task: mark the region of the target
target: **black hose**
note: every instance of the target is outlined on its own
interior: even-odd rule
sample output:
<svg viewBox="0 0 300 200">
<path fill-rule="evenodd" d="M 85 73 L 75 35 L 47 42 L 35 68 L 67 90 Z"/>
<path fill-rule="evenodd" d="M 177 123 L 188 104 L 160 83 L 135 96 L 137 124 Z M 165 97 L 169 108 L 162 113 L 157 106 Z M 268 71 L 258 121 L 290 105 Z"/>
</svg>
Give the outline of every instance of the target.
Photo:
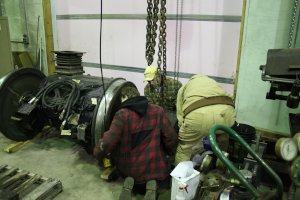
<svg viewBox="0 0 300 200">
<path fill-rule="evenodd" d="M 67 120 L 70 114 L 71 109 L 77 102 L 80 96 L 80 91 L 78 85 L 78 84 L 71 80 L 67 80 L 63 79 L 61 80 L 56 80 L 50 83 L 40 90 L 36 96 L 39 99 L 41 99 L 42 103 L 41 103 L 43 107 L 51 109 L 56 109 L 56 111 L 61 112 L 60 120 Z"/>
</svg>

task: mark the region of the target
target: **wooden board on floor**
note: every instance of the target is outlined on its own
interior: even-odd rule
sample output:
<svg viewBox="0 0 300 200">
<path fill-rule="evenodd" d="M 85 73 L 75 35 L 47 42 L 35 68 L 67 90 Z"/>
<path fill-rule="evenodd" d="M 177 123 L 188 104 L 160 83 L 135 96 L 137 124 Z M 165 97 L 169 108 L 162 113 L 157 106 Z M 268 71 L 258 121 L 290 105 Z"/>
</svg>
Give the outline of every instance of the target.
<svg viewBox="0 0 300 200">
<path fill-rule="evenodd" d="M 18 198 L 24 200 L 37 200 L 48 199 L 46 200 L 54 199 L 62 190 L 62 183 L 58 180 L 50 178 L 43 177 L 39 175 L 23 170 L 5 165 L 0 165 L 0 189 L 4 190 L 10 193 L 17 194 Z"/>
</svg>

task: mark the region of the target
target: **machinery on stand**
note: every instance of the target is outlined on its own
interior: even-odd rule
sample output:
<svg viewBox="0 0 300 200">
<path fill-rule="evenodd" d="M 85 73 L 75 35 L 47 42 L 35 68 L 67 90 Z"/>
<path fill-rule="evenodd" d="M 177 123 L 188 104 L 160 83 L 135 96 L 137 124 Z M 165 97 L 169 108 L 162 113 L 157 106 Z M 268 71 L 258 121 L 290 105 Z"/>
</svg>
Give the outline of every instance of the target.
<svg viewBox="0 0 300 200">
<path fill-rule="evenodd" d="M 293 109 L 298 109 L 300 100 L 299 94 L 300 90 L 300 49 L 287 48 L 289 49 L 272 49 L 268 50 L 266 65 L 262 65 L 260 68 L 262 71 L 262 81 L 269 81 L 271 84 L 270 89 L 266 96 L 267 99 L 276 100 L 282 100 L 286 101 L 286 107 Z M 265 154 L 265 159 L 280 176 L 284 180 L 286 188 L 289 192 L 290 196 L 292 196 L 300 185 L 300 170 L 299 163 L 300 157 L 298 156 L 300 151 L 299 139 L 300 135 L 300 114 L 296 112 L 294 113 L 289 113 L 290 137 L 280 138 L 274 141 L 269 141 L 269 146 L 273 146 L 274 151 L 270 151 Z M 275 153 L 278 157 L 271 156 L 269 156 Z"/>
<path fill-rule="evenodd" d="M 287 107 L 294 109 L 298 108 L 300 100 L 299 94 L 300 90 L 300 49 L 269 49 L 267 56 L 267 61 L 266 65 L 262 65 L 260 68 L 262 71 L 262 81 L 269 81 L 271 84 L 270 89 L 266 96 L 267 99 L 276 100 L 285 100 Z M 290 122 L 291 136 L 300 131 L 300 115 L 289 113 Z M 289 94 L 279 94 L 276 92 L 289 92 Z"/>
<path fill-rule="evenodd" d="M 300 180 L 300 159 L 299 155 L 300 149 L 300 115 L 297 113 L 289 114 L 290 124 L 290 137 L 284 137 L 280 138 L 280 136 L 256 133 L 255 128 L 244 124 L 239 124 L 230 128 L 221 125 L 217 125 L 211 128 L 208 139 L 203 139 L 203 144 L 206 151 L 193 155 L 191 161 L 198 161 L 195 169 L 199 170 L 202 174 L 195 199 L 198 200 L 218 200 L 283 199 L 289 199 L 293 200 L 298 199 L 297 194 L 299 192 Z M 259 67 L 262 71 L 262 80 L 271 82 L 271 87 L 265 98 L 275 100 L 277 99 L 286 101 L 287 107 L 297 109 L 300 101 L 299 93 L 300 89 L 300 49 L 270 49 L 268 53 L 266 65 Z M 216 131 L 223 132 L 229 135 L 229 147 L 225 149 L 219 147 L 216 138 Z"/>
<path fill-rule="evenodd" d="M 281 199 L 283 191 L 283 185 L 281 180 L 277 173 L 261 158 L 266 149 L 266 143 L 264 142 L 255 143 L 254 140 L 252 145 L 249 145 L 243 137 L 231 128 L 221 125 L 215 125 L 210 130 L 209 137 L 208 137 L 210 150 L 203 153 L 204 156 L 199 163 L 198 168 L 197 168 L 202 174 L 195 199 L 198 200 L 239 200 L 262 199 Z M 244 149 L 247 153 L 245 157 L 243 157 L 243 162 L 240 162 L 240 158 L 230 156 L 230 155 L 219 147 L 216 140 L 216 133 L 221 131 L 233 138 L 235 142 L 240 144 L 239 150 Z M 267 172 L 269 180 L 273 181 L 273 185 L 266 187 L 264 183 L 260 178 L 263 172 Z M 196 160 L 194 157 L 192 160 Z"/>
<path fill-rule="evenodd" d="M 276 173 L 261 157 L 255 150 L 248 145 L 243 138 L 239 136 L 236 132 L 229 128 L 221 125 L 216 125 L 210 129 L 209 138 L 211 145 L 212 149 L 215 154 L 224 164 L 229 171 L 229 173 L 224 175 L 226 177 L 221 179 L 227 185 L 224 190 L 221 191 L 220 195 L 220 199 L 278 199 L 282 199 L 283 190 L 283 186 L 282 182 L 280 178 Z M 222 152 L 218 146 L 216 142 L 216 138 L 215 133 L 217 130 L 221 130 L 233 137 L 247 150 L 250 155 L 250 158 L 256 161 L 253 169 L 249 169 L 249 161 L 245 161 L 244 168 L 240 170 L 235 167 L 232 163 Z M 259 166 L 261 168 L 273 179 L 271 180 L 276 182 L 274 182 L 274 186 L 277 190 L 273 190 L 265 191 L 260 189 L 261 183 L 254 184 L 255 174 Z M 227 175 L 230 179 L 228 181 Z"/>
<path fill-rule="evenodd" d="M 33 138 L 46 126 L 54 127 L 59 131 L 60 135 L 69 137 L 77 140 L 84 144 L 88 151 L 91 151 L 97 143 L 103 132 L 108 129 L 113 116 L 120 104 L 120 94 L 122 90 L 127 87 L 136 88 L 134 84 L 122 78 L 103 78 L 103 83 L 100 77 L 96 77 L 87 75 L 83 75 L 83 69 L 81 65 L 81 60 L 82 52 L 76 52 L 64 51 L 60 52 L 55 52 L 58 56 L 56 74 L 47 77 L 37 69 L 25 68 L 11 72 L 0 80 L 0 118 L 1 122 L 0 127 L 0 131 L 7 137 L 16 141 L 25 141 Z"/>
</svg>

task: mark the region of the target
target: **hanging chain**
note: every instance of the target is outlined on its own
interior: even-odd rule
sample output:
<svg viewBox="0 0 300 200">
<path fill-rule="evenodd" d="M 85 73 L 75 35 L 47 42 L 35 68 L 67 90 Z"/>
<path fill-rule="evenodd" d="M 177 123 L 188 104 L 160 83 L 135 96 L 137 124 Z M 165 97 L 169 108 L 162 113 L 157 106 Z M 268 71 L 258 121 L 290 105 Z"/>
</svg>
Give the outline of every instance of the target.
<svg viewBox="0 0 300 200">
<path fill-rule="evenodd" d="M 149 66 L 153 63 L 154 57 L 156 44 L 157 30 L 158 26 L 157 26 L 159 7 L 158 9 L 159 1 L 160 0 L 147 0 L 147 21 L 146 32 L 147 30 L 146 37 L 146 58 L 148 66 Z M 158 59 L 157 64 L 158 72 L 163 74 L 164 76 L 166 73 L 166 0 L 161 0 L 160 15 L 159 39 L 158 46 Z M 163 70 L 161 70 L 161 64 L 163 64 Z"/>
<path fill-rule="evenodd" d="M 157 28 L 158 28 L 157 24 L 158 18 L 158 13 L 159 9 L 158 8 L 159 0 L 154 0 L 154 2 L 153 4 L 152 2 L 153 0 L 147 0 L 148 5 L 147 10 L 147 22 L 146 29 L 147 33 L 146 34 L 146 58 L 148 66 L 150 66 L 153 62 L 153 58 L 155 51 L 157 33 Z"/>
<path fill-rule="evenodd" d="M 158 4 L 159 6 L 159 1 L 161 2 L 160 9 L 160 18 L 159 35 L 158 48 L 157 69 L 158 73 L 160 76 L 160 86 L 161 90 L 160 91 L 161 97 L 163 97 L 163 87 L 166 74 L 166 0 L 147 0 L 148 7 L 147 8 L 147 22 L 146 31 L 147 29 L 146 38 L 146 58 L 148 66 L 150 66 L 153 62 L 153 57 L 155 53 L 156 41 L 157 33 L 158 10 L 159 12 Z M 161 64 L 163 64 L 163 70 L 161 70 Z"/>
<path fill-rule="evenodd" d="M 162 35 L 162 39 L 163 45 L 162 43 L 163 49 L 163 73 L 162 73 L 165 79 L 166 73 L 166 0 L 161 0 L 161 8 L 160 12 L 161 16 L 160 25 L 160 32 L 161 30 L 160 34 Z"/>
<path fill-rule="evenodd" d="M 166 0 L 161 0 L 160 19 L 160 25 L 159 29 L 160 33 L 159 35 L 158 52 L 158 56 L 157 65 L 158 71 L 161 72 L 161 64 L 163 61 L 163 72 L 160 74 L 165 75 L 166 73 L 166 30 L 166 8 Z"/>
<path fill-rule="evenodd" d="M 166 0 L 161 0 L 160 17 L 159 37 L 158 50 L 158 55 L 157 66 L 158 72 L 160 75 L 160 88 L 161 88 L 160 92 L 160 96 L 163 100 L 164 92 L 164 82 L 166 78 Z M 163 70 L 161 70 L 161 62 L 163 65 Z"/>
<path fill-rule="evenodd" d="M 160 76 L 160 91 L 158 94 L 162 100 L 163 98 L 164 80 L 166 79 L 167 69 L 167 48 L 166 35 L 167 37 L 166 30 L 167 26 L 166 25 L 166 11 L 167 13 L 166 4 L 166 0 L 147 0 L 147 21 L 146 32 L 147 30 L 146 37 L 146 60 L 149 67 L 153 62 L 153 57 L 155 53 L 156 42 L 157 32 L 156 34 L 157 29 L 158 13 L 159 9 L 158 6 L 161 1 L 160 9 L 159 30 L 158 48 L 157 65 L 157 72 Z M 161 70 L 161 63 L 163 66 L 163 70 Z"/>
<path fill-rule="evenodd" d="M 292 12 L 291 23 L 289 35 L 288 44 L 288 48 L 292 48 L 293 42 L 294 33 L 296 24 L 296 18 L 298 7 L 298 0 L 294 0 L 293 10 Z"/>
<path fill-rule="evenodd" d="M 146 59 L 149 67 L 153 61 L 153 56 L 151 56 L 151 48 L 152 40 L 151 36 L 152 30 L 151 31 L 152 23 L 152 13 L 153 7 L 152 0 L 147 0 L 147 5 L 148 3 L 147 10 L 147 17 L 146 34 Z"/>
<path fill-rule="evenodd" d="M 175 54 L 174 52 L 175 57 L 174 76 L 174 82 L 179 80 L 179 69 L 181 53 L 181 47 L 182 29 L 182 23 L 183 5 L 184 4 L 183 0 L 181 0 L 180 8 L 180 14 L 179 11 L 179 2 L 180 0 L 177 0 L 176 17 L 176 34 L 175 39 L 176 37 L 175 44 Z"/>
</svg>

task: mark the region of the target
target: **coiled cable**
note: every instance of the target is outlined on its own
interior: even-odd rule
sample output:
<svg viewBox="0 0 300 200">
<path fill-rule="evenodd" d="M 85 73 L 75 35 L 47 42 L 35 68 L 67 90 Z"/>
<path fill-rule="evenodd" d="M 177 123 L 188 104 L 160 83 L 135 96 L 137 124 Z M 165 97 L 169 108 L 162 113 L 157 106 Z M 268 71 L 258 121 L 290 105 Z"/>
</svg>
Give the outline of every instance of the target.
<svg viewBox="0 0 300 200">
<path fill-rule="evenodd" d="M 65 124 L 68 122 L 68 118 L 70 117 L 72 107 L 76 104 L 80 96 L 80 91 L 79 87 L 77 83 L 71 80 L 62 79 L 58 79 L 47 84 L 39 90 L 35 97 L 31 99 L 29 103 L 33 103 L 35 104 L 40 100 L 41 100 L 41 104 L 44 108 L 48 108 L 52 110 L 55 110 L 60 113 L 59 119 L 63 121 L 61 127 L 61 129 L 63 129 Z"/>
</svg>

